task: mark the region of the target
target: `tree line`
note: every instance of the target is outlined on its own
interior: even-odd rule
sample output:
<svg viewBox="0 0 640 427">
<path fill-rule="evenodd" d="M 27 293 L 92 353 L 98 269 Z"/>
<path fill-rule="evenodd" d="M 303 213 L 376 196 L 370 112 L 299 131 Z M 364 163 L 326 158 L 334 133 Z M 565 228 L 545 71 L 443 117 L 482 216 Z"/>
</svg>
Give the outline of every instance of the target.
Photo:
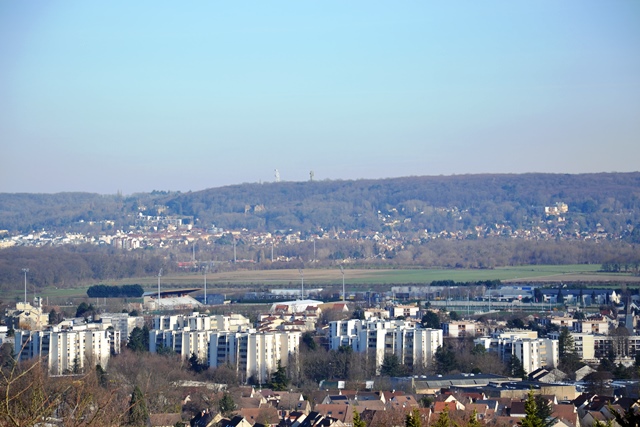
<svg viewBox="0 0 640 427">
<path fill-rule="evenodd" d="M 92 286 L 87 289 L 87 295 L 91 298 L 120 298 L 127 297 L 138 298 L 142 296 L 145 290 L 139 284 L 132 285 L 112 286 L 101 284 Z"/>
<path fill-rule="evenodd" d="M 286 254 L 291 261 L 272 261 L 265 254 L 265 248 L 257 245 L 239 244 L 236 248 L 238 259 L 249 259 L 251 263 L 233 264 L 233 247 L 229 245 L 201 244 L 198 248 L 201 258 L 215 260 L 215 271 L 227 271 L 239 268 L 260 270 L 302 268 L 309 266 L 316 268 L 335 268 L 336 264 L 347 258 L 354 268 L 473 268 L 483 269 L 507 266 L 579 264 L 602 264 L 604 271 L 637 272 L 636 267 L 640 262 L 640 247 L 620 241 L 521 241 L 496 238 L 480 240 L 437 240 L 409 243 L 393 250 L 384 250 L 371 241 L 325 240 L 316 242 L 315 261 L 312 241 L 276 247 L 276 255 Z M 22 268 L 29 268 L 28 285 L 37 289 L 48 287 L 70 287 L 94 282 L 155 276 L 161 268 L 167 273 L 179 271 L 178 262 L 191 260 L 191 248 L 171 248 L 129 251 L 88 245 L 37 248 L 31 247 L 16 247 L 0 250 L 0 290 L 14 288 L 24 280 Z M 444 281 L 443 286 L 460 284 Z M 331 257 L 340 252 L 344 258 Z"/>
</svg>

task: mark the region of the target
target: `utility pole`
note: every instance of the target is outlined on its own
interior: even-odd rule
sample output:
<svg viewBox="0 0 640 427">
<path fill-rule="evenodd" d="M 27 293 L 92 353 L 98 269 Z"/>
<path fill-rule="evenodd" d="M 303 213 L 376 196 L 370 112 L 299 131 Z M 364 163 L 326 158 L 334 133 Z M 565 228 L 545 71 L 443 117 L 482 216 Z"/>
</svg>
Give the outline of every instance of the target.
<svg viewBox="0 0 640 427">
<path fill-rule="evenodd" d="M 207 273 L 208 265 L 205 265 L 204 270 L 204 301 L 205 307 L 207 304 Z"/>
<path fill-rule="evenodd" d="M 342 276 L 342 301 L 344 302 L 346 301 L 345 290 L 345 274 L 343 266 L 340 266 L 340 268 Z"/>
<path fill-rule="evenodd" d="M 29 271 L 29 269 L 27 268 L 23 268 L 22 271 L 24 274 L 24 302 L 26 305 L 27 301 L 27 274 Z"/>
<path fill-rule="evenodd" d="M 162 275 L 163 270 L 162 267 L 159 271 L 158 276 L 158 289 L 157 300 L 158 298 L 157 306 L 158 310 L 160 307 L 160 297 L 161 299 L 160 292 L 160 279 Z"/>
<path fill-rule="evenodd" d="M 299 271 L 301 278 L 301 300 L 304 300 L 304 274 L 302 269 L 299 269 Z"/>
</svg>

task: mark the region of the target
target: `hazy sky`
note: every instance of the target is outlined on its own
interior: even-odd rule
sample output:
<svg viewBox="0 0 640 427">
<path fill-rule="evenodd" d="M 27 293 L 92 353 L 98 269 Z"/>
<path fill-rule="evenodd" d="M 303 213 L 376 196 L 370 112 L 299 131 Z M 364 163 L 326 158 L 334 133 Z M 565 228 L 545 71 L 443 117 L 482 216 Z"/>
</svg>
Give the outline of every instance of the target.
<svg viewBox="0 0 640 427">
<path fill-rule="evenodd" d="M 273 181 L 276 167 L 284 181 L 307 181 L 312 169 L 317 180 L 496 172 L 563 172 L 639 171 L 640 165 L 640 2 L 636 0 L 464 1 L 185 1 L 130 1 L 4 1 L 0 3 L 0 192 L 38 192 L 85 191 L 110 194 L 160 190 L 197 190 L 235 183 Z"/>
</svg>

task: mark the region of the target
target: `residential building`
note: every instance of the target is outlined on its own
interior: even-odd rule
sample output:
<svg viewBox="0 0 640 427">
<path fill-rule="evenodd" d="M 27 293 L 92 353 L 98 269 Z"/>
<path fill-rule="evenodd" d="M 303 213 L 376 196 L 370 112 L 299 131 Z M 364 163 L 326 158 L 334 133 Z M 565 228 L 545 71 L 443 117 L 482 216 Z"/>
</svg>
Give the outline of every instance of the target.
<svg viewBox="0 0 640 427">
<path fill-rule="evenodd" d="M 5 314 L 6 324 L 14 329 L 20 329 L 39 330 L 48 325 L 48 314 L 42 312 L 42 303 L 41 298 L 36 297 L 34 300 L 34 305 L 24 302 L 18 302 L 16 305 L 16 309 L 8 309 Z"/>
<path fill-rule="evenodd" d="M 135 327 L 142 328 L 144 327 L 144 317 L 140 316 L 131 316 L 127 313 L 105 313 L 98 315 L 96 320 L 100 320 L 105 329 L 111 325 L 116 330 L 120 331 L 122 339 L 126 341 Z"/>
<path fill-rule="evenodd" d="M 15 335 L 16 351 L 21 361 L 33 358 L 41 358 L 45 360 L 51 374 L 58 375 L 85 369 L 92 369 L 98 364 L 106 368 L 111 354 L 116 354 L 120 352 L 120 331 L 103 329 L 91 329 L 90 328 L 63 330 L 55 327 L 50 330 L 42 331 L 16 330 Z"/>
<path fill-rule="evenodd" d="M 447 322 L 442 324 L 443 334 L 446 338 L 447 337 L 459 338 L 481 336 L 485 334 L 485 330 L 482 324 L 471 320 L 467 321 L 455 321 Z"/>
<path fill-rule="evenodd" d="M 182 330 L 186 328 L 195 331 L 232 331 L 236 332 L 251 328 L 250 320 L 240 314 L 220 315 L 209 315 L 197 312 L 187 315 L 166 315 L 156 316 L 153 320 L 152 330 L 170 330 Z"/>
<path fill-rule="evenodd" d="M 183 359 L 188 359 L 194 353 L 199 360 L 207 360 L 208 356 L 208 342 L 210 331 L 196 330 L 191 330 L 187 328 L 181 330 L 151 330 L 149 333 L 149 350 L 152 354 L 158 352 L 161 348 L 165 349 L 169 349 L 182 356 Z"/>
<path fill-rule="evenodd" d="M 209 332 L 209 345 L 208 358 L 209 366 L 213 368 L 227 364 L 233 366 L 244 381 L 252 377 L 259 383 L 266 383 L 270 378 L 270 374 L 276 370 L 279 362 L 283 366 L 287 366 L 290 360 L 298 355 L 301 332 L 269 332 L 261 333 L 253 331 L 245 332 L 220 332 Z"/>
<path fill-rule="evenodd" d="M 487 350 L 497 352 L 503 361 L 508 361 L 512 357 L 517 357 L 522 364 L 526 373 L 530 373 L 542 367 L 553 368 L 558 367 L 559 349 L 557 339 L 543 338 L 537 338 L 537 331 L 519 330 L 494 333 L 491 337 L 481 337 L 474 340 L 475 343 L 483 345 Z"/>
<path fill-rule="evenodd" d="M 390 308 L 391 316 L 392 318 L 396 318 L 401 316 L 407 318 L 417 318 L 420 308 L 416 305 L 397 305 Z"/>
<path fill-rule="evenodd" d="M 416 327 L 414 323 L 401 320 L 377 320 L 364 321 L 352 319 L 343 321 L 335 321 L 330 323 L 330 335 L 329 339 L 330 349 L 336 350 L 341 346 L 349 346 L 358 352 L 367 352 L 374 357 L 377 369 L 381 367 L 385 354 L 395 354 L 402 363 L 409 366 L 419 365 L 426 366 L 430 364 L 438 347 L 442 346 L 443 335 L 441 329 L 425 329 Z"/>
<path fill-rule="evenodd" d="M 594 334 L 601 334 L 608 335 L 610 328 L 610 324 L 608 320 L 603 316 L 599 316 L 595 317 L 590 317 L 575 323 L 574 330 L 579 333 Z"/>
</svg>

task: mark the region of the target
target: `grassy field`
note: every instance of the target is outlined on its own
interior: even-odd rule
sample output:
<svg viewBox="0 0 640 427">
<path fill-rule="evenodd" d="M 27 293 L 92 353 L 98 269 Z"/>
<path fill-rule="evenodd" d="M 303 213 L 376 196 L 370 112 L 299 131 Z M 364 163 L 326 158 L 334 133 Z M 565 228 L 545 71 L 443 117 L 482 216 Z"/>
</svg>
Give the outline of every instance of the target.
<svg viewBox="0 0 640 427">
<path fill-rule="evenodd" d="M 598 273 L 599 265 L 561 265 L 559 266 L 531 266 L 498 268 L 489 270 L 449 269 L 345 269 L 345 282 L 350 288 L 359 290 L 370 289 L 382 290 L 391 285 L 414 284 L 424 284 L 437 280 L 452 280 L 458 282 L 485 280 L 519 281 L 523 282 L 592 281 L 610 282 L 614 284 L 618 281 L 637 281 L 640 285 L 640 278 L 627 275 L 619 275 Z M 242 271 L 211 273 L 207 275 L 207 285 L 210 292 L 229 293 L 259 288 L 299 287 L 301 280 L 299 270 Z M 341 287 L 342 277 L 339 269 L 304 269 L 304 287 L 329 286 Z M 163 289 L 187 287 L 203 287 L 203 276 L 199 274 L 175 274 L 161 277 L 161 285 Z M 40 291 L 39 295 L 58 300 L 80 298 L 86 297 L 87 286 L 64 289 L 51 288 Z M 157 289 L 157 276 L 143 278 L 100 282 L 109 285 L 139 284 L 149 291 Z M 5 300 L 22 296 L 22 288 L 17 288 L 15 292 L 10 292 L 3 296 Z"/>
</svg>

